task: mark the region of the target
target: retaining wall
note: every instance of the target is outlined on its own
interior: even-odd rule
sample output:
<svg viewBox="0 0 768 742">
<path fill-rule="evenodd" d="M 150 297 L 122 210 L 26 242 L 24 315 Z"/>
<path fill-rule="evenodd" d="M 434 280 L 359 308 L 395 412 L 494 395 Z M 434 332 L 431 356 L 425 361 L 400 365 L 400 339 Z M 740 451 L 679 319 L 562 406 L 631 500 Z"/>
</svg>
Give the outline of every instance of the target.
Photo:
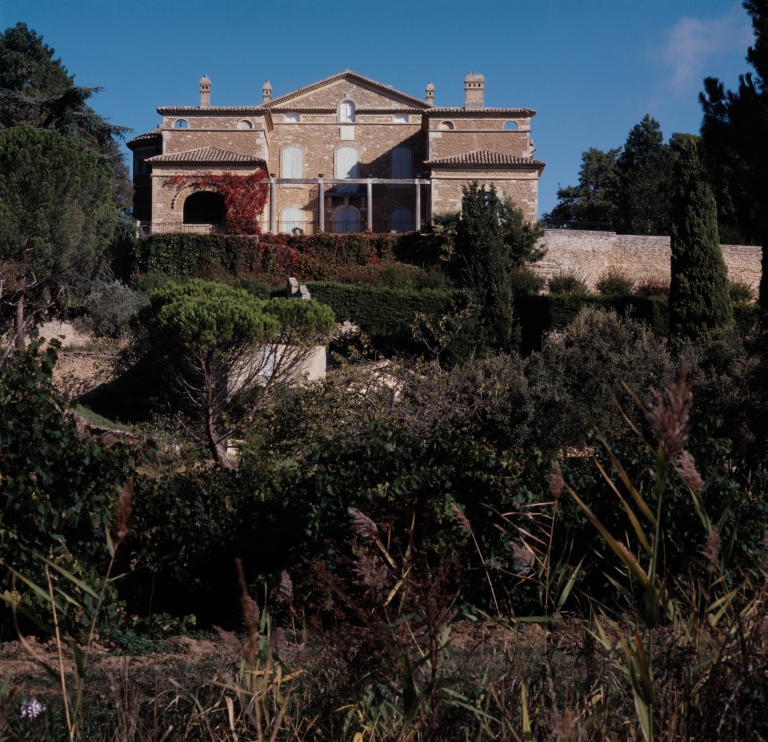
<svg viewBox="0 0 768 742">
<path fill-rule="evenodd" d="M 565 230 L 546 230 L 542 242 L 548 248 L 544 259 L 532 267 L 536 272 L 547 278 L 562 271 L 575 270 L 584 278 L 590 289 L 594 289 L 597 281 L 610 269 L 618 269 L 638 283 L 648 279 L 670 280 L 670 238 L 661 236 L 617 235 L 612 232 Z M 761 274 L 761 247 L 755 246 L 723 245 L 721 247 L 731 281 L 740 281 L 748 284 L 757 292 Z"/>
</svg>

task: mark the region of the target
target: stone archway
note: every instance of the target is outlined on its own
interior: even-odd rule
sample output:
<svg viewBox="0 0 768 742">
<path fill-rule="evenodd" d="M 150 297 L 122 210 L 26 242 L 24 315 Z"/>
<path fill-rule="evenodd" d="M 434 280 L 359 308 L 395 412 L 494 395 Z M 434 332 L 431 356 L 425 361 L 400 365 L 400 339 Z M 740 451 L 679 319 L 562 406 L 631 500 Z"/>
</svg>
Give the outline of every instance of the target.
<svg viewBox="0 0 768 742">
<path fill-rule="evenodd" d="M 199 191 L 189 195 L 183 203 L 183 224 L 223 224 L 226 220 L 226 210 L 224 197 L 220 194 L 209 191 Z"/>
</svg>

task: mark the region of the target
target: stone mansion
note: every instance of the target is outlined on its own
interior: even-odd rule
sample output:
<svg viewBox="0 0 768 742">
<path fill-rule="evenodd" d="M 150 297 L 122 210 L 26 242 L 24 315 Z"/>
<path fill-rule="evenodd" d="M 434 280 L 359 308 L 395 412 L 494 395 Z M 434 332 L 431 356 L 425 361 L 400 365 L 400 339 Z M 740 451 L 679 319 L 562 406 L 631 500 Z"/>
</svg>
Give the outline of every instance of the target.
<svg viewBox="0 0 768 742">
<path fill-rule="evenodd" d="M 465 99 L 464 107 L 436 107 L 434 85 L 428 83 L 424 101 L 350 71 L 346 71 L 273 99 L 269 81 L 263 85 L 263 100 L 259 105 L 218 107 L 211 105 L 211 81 L 205 75 L 200 82 L 200 105 L 158 107 L 162 122 L 157 129 L 128 141 L 134 160 L 135 214 L 145 232 L 224 232 L 224 203 L 221 195 L 173 185 L 172 176 L 229 172 L 248 175 L 261 168 L 269 175 L 269 199 L 262 218 L 262 231 L 289 233 L 379 231 L 411 232 L 436 213 L 459 210 L 463 185 L 475 180 L 495 187 L 519 206 L 531 221 L 538 217 L 538 181 L 545 164 L 535 159 L 530 123 L 535 111 L 524 108 L 487 108 L 484 104 L 484 76 L 472 72 L 464 79 Z"/>
</svg>

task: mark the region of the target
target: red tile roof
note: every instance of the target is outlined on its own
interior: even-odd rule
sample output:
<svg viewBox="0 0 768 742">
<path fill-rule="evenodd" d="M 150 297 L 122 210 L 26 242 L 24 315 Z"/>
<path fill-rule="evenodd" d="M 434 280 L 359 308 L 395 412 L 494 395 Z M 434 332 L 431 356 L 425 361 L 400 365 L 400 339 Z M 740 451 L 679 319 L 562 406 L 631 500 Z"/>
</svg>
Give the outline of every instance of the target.
<svg viewBox="0 0 768 742">
<path fill-rule="evenodd" d="M 145 161 L 154 164 L 177 163 L 212 164 L 228 163 L 245 164 L 264 164 L 264 159 L 253 155 L 233 152 L 215 147 L 204 147 L 191 150 L 154 156 Z"/>
<path fill-rule="evenodd" d="M 529 168 L 543 168 L 545 163 L 538 160 L 482 149 L 447 157 L 433 158 L 424 164 L 432 166 L 454 168 L 466 168 L 476 166 L 516 169 Z"/>
<path fill-rule="evenodd" d="M 453 117 L 460 118 L 530 118 L 536 115 L 536 110 L 525 108 L 492 108 L 466 109 L 462 107 L 435 107 L 424 111 L 432 118 L 449 118 Z"/>
<path fill-rule="evenodd" d="M 130 140 L 125 144 L 131 149 L 131 145 L 138 144 L 143 144 L 160 143 L 162 140 L 162 136 L 160 130 L 156 130 L 139 135 Z"/>
</svg>

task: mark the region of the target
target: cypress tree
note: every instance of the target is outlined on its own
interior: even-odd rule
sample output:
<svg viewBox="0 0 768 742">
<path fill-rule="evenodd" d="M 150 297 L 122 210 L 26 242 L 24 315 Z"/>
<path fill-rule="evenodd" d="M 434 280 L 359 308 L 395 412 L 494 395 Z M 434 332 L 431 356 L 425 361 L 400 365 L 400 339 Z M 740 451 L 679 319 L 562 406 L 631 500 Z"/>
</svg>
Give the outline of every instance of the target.
<svg viewBox="0 0 768 742">
<path fill-rule="evenodd" d="M 693 337 L 698 337 L 717 327 L 733 324 L 733 312 L 729 291 L 727 272 L 719 242 L 716 202 L 702 165 L 698 150 L 699 138 L 691 134 L 674 135 L 671 143 L 676 159 L 674 166 L 671 243 L 671 283 L 669 303 L 671 333 Z"/>
<path fill-rule="evenodd" d="M 464 189 L 461 217 L 457 230 L 456 246 L 463 265 L 463 283 L 471 293 L 477 309 L 477 343 L 480 348 L 490 348 L 508 352 L 514 348 L 517 337 L 514 326 L 513 311 L 513 294 L 511 285 L 512 251 L 504 242 L 505 218 L 504 202 L 500 199 L 493 187 L 486 192 L 474 182 Z"/>
</svg>

